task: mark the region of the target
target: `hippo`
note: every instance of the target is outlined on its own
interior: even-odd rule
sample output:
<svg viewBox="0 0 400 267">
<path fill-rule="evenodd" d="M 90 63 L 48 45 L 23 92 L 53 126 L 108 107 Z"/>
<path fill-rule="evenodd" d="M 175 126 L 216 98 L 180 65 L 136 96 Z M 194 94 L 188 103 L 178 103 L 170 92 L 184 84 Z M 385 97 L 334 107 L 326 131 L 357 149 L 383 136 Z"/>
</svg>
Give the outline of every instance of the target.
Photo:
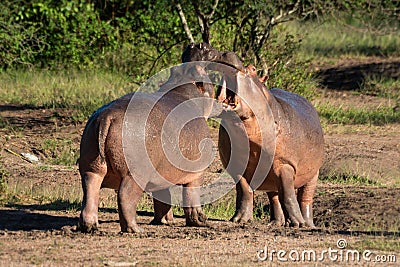
<svg viewBox="0 0 400 267">
<path fill-rule="evenodd" d="M 173 222 L 173 216 L 171 208 L 171 195 L 168 188 L 172 185 L 183 185 L 182 195 L 187 226 L 207 226 L 207 218 L 200 207 L 200 198 L 195 188 L 202 184 L 202 173 L 207 166 L 194 169 L 186 169 L 171 161 L 167 154 L 172 153 L 170 148 L 175 150 L 186 160 L 195 162 L 200 158 L 204 148 L 204 140 L 210 138 L 206 118 L 210 113 L 214 104 L 214 90 L 204 70 L 204 66 L 183 63 L 183 67 L 172 68 L 169 80 L 153 93 L 144 93 L 138 92 L 128 94 L 103 106 L 92 114 L 87 123 L 81 139 L 79 164 L 83 193 L 82 209 L 79 220 L 78 227 L 82 232 L 92 232 L 98 229 L 98 217 L 99 195 L 101 188 L 111 188 L 117 190 L 117 196 L 120 228 L 122 232 L 139 232 L 143 231 L 136 222 L 136 206 L 144 191 L 151 192 L 153 196 L 154 212 L 153 224 L 167 224 Z M 177 125 L 180 117 L 188 113 L 190 117 L 182 125 Z M 199 102 L 190 102 L 191 98 L 204 100 Z M 181 106 L 181 114 L 173 111 Z M 147 158 L 150 164 L 144 164 Z M 135 105 L 130 106 L 133 100 Z"/>
<path fill-rule="evenodd" d="M 217 93 L 218 101 L 224 104 L 225 113 L 222 117 L 218 145 L 220 157 L 223 165 L 236 182 L 236 211 L 231 220 L 235 222 L 246 222 L 253 219 L 253 190 L 266 190 L 270 201 L 271 215 L 271 223 L 280 226 L 285 225 L 314 227 L 312 204 L 320 168 L 323 162 L 324 148 L 324 137 L 317 112 L 310 102 L 296 94 L 276 88 L 268 90 L 257 75 L 255 67 L 251 65 L 244 68 L 239 59 L 233 52 L 222 52 L 217 56 L 215 51 L 211 60 L 235 68 L 236 70 L 228 70 L 224 80 Z M 222 68 L 216 64 L 215 69 Z"/>
</svg>

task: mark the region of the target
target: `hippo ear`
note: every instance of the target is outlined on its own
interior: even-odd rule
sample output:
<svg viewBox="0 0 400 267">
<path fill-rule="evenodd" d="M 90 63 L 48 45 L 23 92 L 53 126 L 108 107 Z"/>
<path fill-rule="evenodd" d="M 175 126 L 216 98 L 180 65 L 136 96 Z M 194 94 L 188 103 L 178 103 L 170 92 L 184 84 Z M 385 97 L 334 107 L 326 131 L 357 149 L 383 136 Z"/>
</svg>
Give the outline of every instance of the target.
<svg viewBox="0 0 400 267">
<path fill-rule="evenodd" d="M 201 95 L 205 97 L 214 98 L 215 93 L 214 92 L 214 88 L 212 84 L 211 83 L 203 82 L 195 82 L 195 84 L 197 88 Z"/>
</svg>

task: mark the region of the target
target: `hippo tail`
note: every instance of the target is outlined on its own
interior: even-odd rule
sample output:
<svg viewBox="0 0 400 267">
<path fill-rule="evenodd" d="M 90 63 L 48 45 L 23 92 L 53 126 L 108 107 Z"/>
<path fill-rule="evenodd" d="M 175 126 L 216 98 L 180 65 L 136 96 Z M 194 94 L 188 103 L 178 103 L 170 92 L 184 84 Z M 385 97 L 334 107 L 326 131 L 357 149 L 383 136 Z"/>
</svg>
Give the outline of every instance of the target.
<svg viewBox="0 0 400 267">
<path fill-rule="evenodd" d="M 100 121 L 98 131 L 98 144 L 99 154 L 102 161 L 104 162 L 106 158 L 105 155 L 106 146 L 106 142 L 109 131 L 109 129 L 111 125 L 111 119 L 108 117 L 107 117 Z"/>
</svg>

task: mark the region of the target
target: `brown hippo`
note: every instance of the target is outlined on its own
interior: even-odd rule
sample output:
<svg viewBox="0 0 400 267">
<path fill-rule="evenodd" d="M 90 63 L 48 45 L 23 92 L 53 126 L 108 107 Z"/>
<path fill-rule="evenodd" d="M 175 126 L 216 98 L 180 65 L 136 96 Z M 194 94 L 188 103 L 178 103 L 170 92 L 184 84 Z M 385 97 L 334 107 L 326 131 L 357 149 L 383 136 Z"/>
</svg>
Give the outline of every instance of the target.
<svg viewBox="0 0 400 267">
<path fill-rule="evenodd" d="M 320 168 L 322 164 L 324 142 L 322 130 L 317 113 L 311 104 L 301 96 L 276 88 L 269 90 L 262 84 L 257 76 L 254 66 L 249 65 L 244 72 L 238 71 L 236 76 L 230 78 L 236 79 L 236 84 L 227 84 L 228 89 L 232 88 L 233 92 L 229 93 L 226 88 L 222 88 L 218 98 L 228 110 L 233 110 L 241 119 L 248 138 L 249 153 L 247 165 L 243 174 L 230 172 L 233 177 L 238 178 L 236 212 L 232 220 L 236 222 L 245 222 L 253 218 L 253 190 L 262 190 L 267 191 L 271 206 L 271 221 L 278 225 L 283 225 L 286 221 L 295 226 L 307 226 L 314 227 L 313 221 L 312 202 Z M 226 116 L 223 120 L 219 135 L 219 150 L 222 162 L 225 167 L 229 165 L 231 160 L 241 160 L 237 157 L 231 157 L 232 147 L 246 144 L 231 138 L 226 129 L 238 127 L 235 121 Z M 267 143 L 263 144 L 265 137 L 270 138 L 271 143 L 275 140 L 275 149 L 271 163 L 269 158 L 274 147 Z M 260 168 L 260 164 L 271 165 L 269 170 Z M 252 186 L 255 177 L 260 180 Z M 265 160 L 261 160 L 263 150 Z M 262 106 L 266 106 L 269 108 L 264 111 Z M 226 168 L 229 172 L 233 168 Z M 296 189 L 298 189 L 296 202 Z M 258 167 L 259 173 L 255 174 Z M 230 164 L 238 164 L 234 162 Z"/>
<path fill-rule="evenodd" d="M 262 84 L 257 76 L 254 66 L 243 67 L 239 58 L 233 52 L 219 52 L 219 57 L 214 55 L 218 53 L 213 51 L 213 57 L 208 59 L 236 68 L 233 70 L 217 64 L 209 67 L 225 72 L 225 78 L 218 94 L 219 101 L 223 103 L 226 111 L 222 118 L 219 136 L 219 151 L 222 163 L 229 173 L 236 181 L 237 197 L 235 214 L 231 220 L 235 222 L 245 222 L 253 218 L 253 190 L 267 190 L 271 206 L 271 222 L 278 225 L 283 225 L 287 223 L 294 226 L 314 226 L 313 221 L 312 203 L 319 172 L 323 159 L 324 138 L 317 112 L 309 102 L 301 96 L 276 88 L 269 90 Z M 206 50 L 213 50 L 211 46 Z"/>
<path fill-rule="evenodd" d="M 202 211 L 199 197 L 195 189 L 202 183 L 201 174 L 206 167 L 203 161 L 199 162 L 206 153 L 202 152 L 212 150 L 210 143 L 204 142 L 209 136 L 209 130 L 205 119 L 211 111 L 213 104 L 214 91 L 202 66 L 189 63 L 172 69 L 169 80 L 155 93 L 131 93 L 103 106 L 92 114 L 87 123 L 81 140 L 79 166 L 82 182 L 83 194 L 82 209 L 79 221 L 80 231 L 89 232 L 96 230 L 98 226 L 98 209 L 100 188 L 109 188 L 117 190 L 120 225 L 123 232 L 139 232 L 143 230 L 138 227 L 136 220 L 136 207 L 143 191 L 152 192 L 154 199 L 154 224 L 169 223 L 173 218 L 171 207 L 171 196 L 168 188 L 172 185 L 183 185 L 183 200 L 186 224 L 194 226 L 206 226 L 206 217 Z M 175 158 L 171 158 L 177 155 L 178 162 L 174 162 Z M 199 166 L 193 169 L 190 164 Z M 194 98 L 202 101 L 192 101 Z M 189 163 L 185 167 L 185 160 Z"/>
</svg>

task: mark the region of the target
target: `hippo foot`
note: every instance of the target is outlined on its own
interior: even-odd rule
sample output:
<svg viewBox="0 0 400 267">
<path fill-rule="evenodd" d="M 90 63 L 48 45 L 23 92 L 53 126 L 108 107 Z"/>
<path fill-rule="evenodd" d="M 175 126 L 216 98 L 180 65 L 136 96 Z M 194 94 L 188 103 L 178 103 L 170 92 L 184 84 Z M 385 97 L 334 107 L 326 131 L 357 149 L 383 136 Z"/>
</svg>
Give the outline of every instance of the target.
<svg viewBox="0 0 400 267">
<path fill-rule="evenodd" d="M 158 219 L 154 218 L 150 223 L 152 225 L 173 225 L 174 223 L 173 217 L 172 219 L 171 219 L 164 217 L 160 219 Z"/>
<path fill-rule="evenodd" d="M 98 229 L 98 227 L 96 223 L 87 223 L 79 222 L 77 226 L 77 230 L 79 230 L 83 233 L 93 233 L 97 231 Z"/>
<path fill-rule="evenodd" d="M 285 224 L 284 220 L 283 220 L 273 219 L 275 220 L 271 220 L 268 224 L 269 226 L 276 227 L 281 227 L 285 225 Z"/>
<path fill-rule="evenodd" d="M 309 228 L 315 229 L 316 227 L 313 222 L 313 220 L 306 220 L 305 222 L 305 226 Z"/>
<path fill-rule="evenodd" d="M 253 216 L 252 205 L 242 205 L 242 207 L 240 209 L 236 210 L 235 215 L 229 220 L 235 223 L 245 223 L 253 220 Z"/>
<path fill-rule="evenodd" d="M 300 222 L 297 220 L 293 219 L 290 219 L 286 220 L 285 226 L 287 227 L 302 228 L 306 226 L 306 225 L 304 221 L 300 221 Z"/>
<path fill-rule="evenodd" d="M 243 214 L 245 215 L 237 214 L 235 216 L 230 219 L 230 221 L 234 222 L 235 223 L 244 223 L 249 222 L 253 220 L 252 215 L 251 216 L 249 215 Z"/>
<path fill-rule="evenodd" d="M 207 221 L 207 216 L 205 215 L 200 207 L 196 207 L 198 208 L 185 208 L 186 222 L 186 226 L 205 227 L 207 227 L 208 226 Z"/>
<path fill-rule="evenodd" d="M 121 232 L 128 233 L 143 233 L 144 231 L 144 229 L 136 225 L 137 226 L 132 226 L 124 228 L 121 228 Z"/>
</svg>

